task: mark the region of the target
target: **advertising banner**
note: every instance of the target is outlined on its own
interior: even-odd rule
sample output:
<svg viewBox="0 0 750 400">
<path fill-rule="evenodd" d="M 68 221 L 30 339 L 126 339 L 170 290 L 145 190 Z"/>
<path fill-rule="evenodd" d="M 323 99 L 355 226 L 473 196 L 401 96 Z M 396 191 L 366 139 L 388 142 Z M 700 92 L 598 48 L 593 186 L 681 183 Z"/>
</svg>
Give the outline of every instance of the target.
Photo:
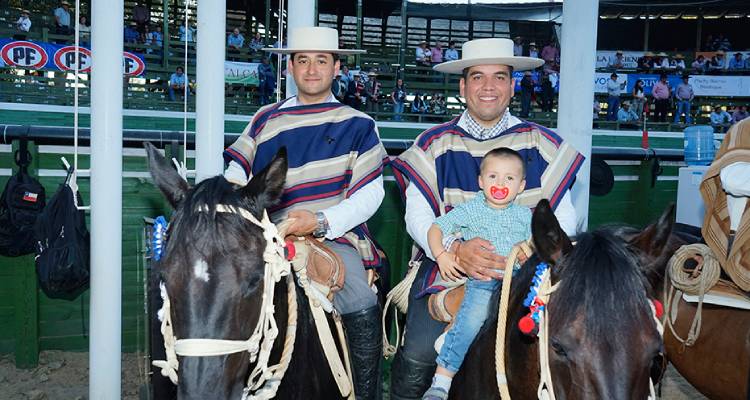
<svg viewBox="0 0 750 400">
<path fill-rule="evenodd" d="M 257 86 L 259 85 L 258 70 L 259 63 L 251 63 L 239 62 L 225 61 L 225 82 L 231 84 L 252 85 Z"/>
<path fill-rule="evenodd" d="M 623 69 L 637 69 L 637 61 L 644 53 L 641 51 L 623 51 Z M 607 68 L 610 64 L 611 60 L 613 60 L 616 54 L 616 50 L 609 51 L 596 51 L 596 68 Z"/>
<path fill-rule="evenodd" d="M 77 55 L 74 46 L 32 41 L 7 39 L 0 39 L 0 59 L 3 67 L 14 67 L 33 70 L 44 69 L 49 70 L 70 71 L 74 70 L 77 64 L 80 71 L 85 73 L 90 72 L 92 55 L 90 49 L 85 46 L 80 46 Z M 124 74 L 128 76 L 141 76 L 145 71 L 146 66 L 142 55 L 125 51 L 123 57 Z"/>
</svg>

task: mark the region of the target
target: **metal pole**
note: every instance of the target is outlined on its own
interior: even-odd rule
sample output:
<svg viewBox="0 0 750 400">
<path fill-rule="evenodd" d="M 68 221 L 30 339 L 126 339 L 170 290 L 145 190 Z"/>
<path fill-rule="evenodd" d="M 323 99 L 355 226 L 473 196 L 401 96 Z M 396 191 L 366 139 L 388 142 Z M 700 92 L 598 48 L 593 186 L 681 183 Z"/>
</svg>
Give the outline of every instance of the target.
<svg viewBox="0 0 750 400">
<path fill-rule="evenodd" d="M 170 26 L 169 21 L 169 0 L 163 0 L 162 3 L 163 14 L 162 29 L 162 64 L 163 68 L 169 68 L 169 63 L 168 61 L 169 57 L 169 44 L 170 40 L 169 29 Z"/>
<path fill-rule="evenodd" d="M 587 159 L 580 170 L 571 194 L 578 218 L 579 225 L 586 229 L 588 220 L 590 177 L 590 163 L 592 140 L 592 107 L 594 88 L 594 75 L 598 11 L 598 0 L 579 0 L 563 2 L 563 20 L 561 46 L 561 64 L 558 121 L 558 132 Z"/>
<path fill-rule="evenodd" d="M 266 45 L 270 45 L 271 34 L 271 30 L 270 26 L 271 20 L 271 12 L 272 14 L 271 5 L 271 0 L 266 0 L 265 3 L 266 7 L 265 14 L 265 26 L 264 24 L 265 30 L 265 41 Z"/>
<path fill-rule="evenodd" d="M 356 41 L 356 48 L 362 49 L 363 37 L 363 0 L 357 0 L 357 4 L 356 8 L 357 16 Z M 361 58 L 359 54 L 355 56 L 357 66 L 361 66 Z"/>
<path fill-rule="evenodd" d="M 315 2 L 307 0 L 289 0 L 287 8 L 288 22 L 288 32 L 296 28 L 303 27 L 311 27 L 316 25 L 315 20 Z M 287 98 L 297 94 L 297 88 L 292 77 L 287 75 L 286 84 L 286 88 Z"/>
<path fill-rule="evenodd" d="M 121 399 L 121 351 L 122 246 L 122 142 L 123 54 L 124 0 L 94 0 L 92 6 L 92 19 L 91 130 L 96 133 L 91 137 L 91 195 L 90 314 L 89 363 L 89 399 Z"/>
<path fill-rule="evenodd" d="M 649 14 L 647 11 L 646 15 L 644 31 L 644 35 L 643 52 L 648 51 L 649 46 L 650 26 L 650 21 Z"/>
<path fill-rule="evenodd" d="M 702 39 L 701 41 L 702 34 L 703 16 L 699 14 L 697 22 L 696 39 L 696 46 L 695 51 L 698 52 L 702 50 Z"/>
<path fill-rule="evenodd" d="M 224 69 L 225 50 L 226 2 L 222 1 L 216 2 L 198 1 L 198 8 L 197 57 L 196 76 L 198 89 L 196 99 L 196 182 L 221 173 L 223 165 L 222 152 L 224 145 L 224 128 L 225 94 Z"/>
<path fill-rule="evenodd" d="M 408 21 L 407 8 L 408 0 L 402 0 L 401 13 L 401 35 L 400 39 L 399 62 L 399 73 L 402 74 L 405 69 L 405 51 L 407 44 L 407 31 Z M 398 73 L 395 79 L 398 79 L 399 75 Z"/>
</svg>

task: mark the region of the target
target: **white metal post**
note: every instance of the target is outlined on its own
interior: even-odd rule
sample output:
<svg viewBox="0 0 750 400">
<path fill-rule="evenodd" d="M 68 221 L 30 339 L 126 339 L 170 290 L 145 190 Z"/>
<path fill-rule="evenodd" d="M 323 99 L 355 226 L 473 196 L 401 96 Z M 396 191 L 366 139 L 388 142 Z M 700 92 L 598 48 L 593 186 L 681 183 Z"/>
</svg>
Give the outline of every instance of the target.
<svg viewBox="0 0 750 400">
<path fill-rule="evenodd" d="M 315 2 L 308 0 L 289 0 L 287 9 L 288 15 L 288 32 L 295 28 L 304 27 L 311 27 L 316 25 Z M 297 89 L 292 76 L 288 75 L 286 81 L 286 97 L 290 97 L 297 94 Z"/>
<path fill-rule="evenodd" d="M 92 4 L 92 25 L 91 29 L 92 49 L 91 88 L 91 195 L 91 244 L 89 368 L 89 399 L 121 399 L 121 350 L 122 226 L 122 152 L 123 42 L 124 0 L 94 0 Z"/>
<path fill-rule="evenodd" d="M 577 213 L 579 226 L 587 229 L 588 219 L 590 176 L 590 164 L 592 140 L 592 127 L 595 61 L 598 14 L 598 0 L 563 1 L 563 21 L 562 30 L 560 86 L 558 114 L 558 133 L 587 158 L 579 172 L 572 193 L 572 199 Z"/>
<path fill-rule="evenodd" d="M 222 153 L 224 145 L 225 82 L 224 77 L 224 68 L 226 37 L 226 1 L 198 1 L 197 12 L 198 29 L 197 34 L 197 61 L 196 80 L 197 84 L 196 107 L 196 182 L 221 173 L 223 168 Z"/>
</svg>

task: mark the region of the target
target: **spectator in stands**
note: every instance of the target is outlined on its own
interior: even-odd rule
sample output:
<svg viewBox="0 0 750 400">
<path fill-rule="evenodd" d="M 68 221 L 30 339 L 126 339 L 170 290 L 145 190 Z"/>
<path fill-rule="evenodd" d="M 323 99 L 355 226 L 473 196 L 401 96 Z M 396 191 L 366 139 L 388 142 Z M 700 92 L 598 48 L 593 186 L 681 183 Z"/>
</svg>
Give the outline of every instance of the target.
<svg viewBox="0 0 750 400">
<path fill-rule="evenodd" d="M 661 52 L 656 55 L 656 58 L 653 65 L 653 69 L 668 70 L 670 67 L 668 56 L 668 55 L 663 52 Z"/>
<path fill-rule="evenodd" d="M 718 50 L 712 58 L 708 68 L 709 71 L 714 72 L 720 72 L 727 68 L 727 64 L 724 51 Z"/>
<path fill-rule="evenodd" d="M 724 132 L 731 125 L 732 117 L 717 104 L 710 115 L 710 120 L 711 124 L 716 132 Z"/>
<path fill-rule="evenodd" d="M 640 72 L 644 72 L 648 71 L 652 69 L 654 64 L 653 56 L 653 52 L 645 52 L 644 55 L 637 60 L 637 70 Z"/>
<path fill-rule="evenodd" d="M 553 107 L 554 101 L 554 88 L 550 78 L 550 74 L 547 73 L 543 73 L 542 77 L 540 99 L 540 107 L 543 112 L 551 112 Z"/>
<path fill-rule="evenodd" d="M 90 42 L 90 32 L 91 30 L 86 16 L 81 15 L 79 19 L 79 26 L 80 42 L 85 45 Z"/>
<path fill-rule="evenodd" d="M 458 52 L 455 48 L 455 42 L 450 40 L 448 49 L 446 49 L 444 57 L 444 61 L 451 61 L 458 60 L 459 57 Z"/>
<path fill-rule="evenodd" d="M 443 52 L 440 41 L 436 41 L 435 44 L 435 48 L 434 46 L 431 50 L 431 61 L 433 65 L 435 64 L 439 64 L 443 62 Z"/>
<path fill-rule="evenodd" d="M 445 115 L 447 112 L 447 106 L 446 101 L 442 93 L 435 93 L 430 101 L 429 108 L 431 113 L 437 115 Z"/>
<path fill-rule="evenodd" d="M 146 37 L 146 44 L 155 48 L 154 50 L 150 48 L 146 50 L 149 53 L 161 54 L 161 49 L 163 46 L 163 37 L 161 25 L 156 25 L 153 31 L 148 30 Z"/>
<path fill-rule="evenodd" d="M 423 98 L 427 96 L 422 96 L 421 94 L 417 93 L 411 105 L 411 113 L 418 114 L 422 114 L 427 112 L 428 108 L 426 101 Z"/>
<path fill-rule="evenodd" d="M 624 58 L 623 53 L 622 51 L 618 50 L 614 56 L 610 57 L 608 64 L 609 67 L 616 70 L 624 68 Z"/>
<path fill-rule="evenodd" d="M 617 121 L 622 124 L 629 125 L 633 125 L 639 122 L 639 117 L 630 107 L 630 102 L 626 101 L 622 103 L 622 107 L 618 110 L 617 117 Z"/>
<path fill-rule="evenodd" d="M 379 113 L 379 99 L 381 92 L 381 83 L 377 79 L 377 73 L 372 69 L 368 74 L 369 79 L 365 86 L 366 97 L 366 111 L 370 112 Z"/>
<path fill-rule="evenodd" d="M 699 55 L 693 62 L 691 65 L 693 69 L 694 72 L 699 74 L 704 73 L 706 72 L 707 62 L 704 56 L 703 55 Z"/>
<path fill-rule="evenodd" d="M 169 86 L 168 90 L 169 98 L 172 102 L 176 100 L 175 94 L 178 93 L 185 99 L 187 99 L 190 90 L 186 90 L 187 78 L 182 67 L 177 67 L 175 73 L 172 74 L 169 81 Z"/>
<path fill-rule="evenodd" d="M 675 91 L 675 99 L 677 103 L 676 111 L 674 117 L 674 123 L 676 124 L 680 122 L 680 118 L 683 113 L 685 114 L 685 123 L 689 125 L 691 122 L 691 115 L 690 111 L 691 107 L 691 103 L 694 97 L 694 92 L 692 87 L 689 82 L 689 75 L 683 74 L 681 83 L 677 87 Z"/>
<path fill-rule="evenodd" d="M 425 66 L 429 67 L 431 64 L 431 52 L 426 41 L 421 41 L 419 45 L 416 50 L 415 57 L 416 55 L 416 63 L 421 66 Z"/>
<path fill-rule="evenodd" d="M 525 71 L 522 79 L 520 83 L 521 93 L 521 111 L 519 116 L 523 118 L 528 118 L 530 113 L 532 97 L 534 90 L 534 82 L 531 71 Z"/>
<path fill-rule="evenodd" d="M 393 103 L 394 121 L 401 121 L 401 115 L 404 111 L 404 107 L 406 99 L 406 89 L 402 78 L 398 78 L 395 86 L 391 94 L 391 99 Z"/>
<path fill-rule="evenodd" d="M 331 90 L 334 96 L 339 102 L 343 103 L 346 93 L 347 88 L 345 83 L 341 79 L 342 74 L 340 70 L 336 75 L 335 79 L 332 82 Z"/>
<path fill-rule="evenodd" d="M 250 49 L 253 53 L 261 51 L 265 44 L 260 32 L 256 32 L 252 39 L 251 40 L 249 46 Z"/>
<path fill-rule="evenodd" d="M 270 65 L 268 57 L 262 57 L 261 63 L 258 67 L 260 102 L 261 106 L 271 103 L 271 97 L 276 87 L 276 74 L 275 74 L 272 66 Z"/>
<path fill-rule="evenodd" d="M 545 62 L 545 64 L 551 64 L 553 65 L 559 63 L 559 58 L 560 54 L 558 49 L 554 40 L 550 40 L 543 48 L 541 52 L 541 57 Z"/>
<path fill-rule="evenodd" d="M 675 71 L 680 72 L 685 71 L 686 67 L 684 60 L 684 56 L 681 54 L 676 54 L 670 62 L 670 69 L 677 70 Z"/>
<path fill-rule="evenodd" d="M 667 111 L 669 108 L 669 104 L 671 96 L 671 90 L 667 81 L 667 73 L 661 73 L 660 80 L 656 82 L 652 90 L 652 95 L 655 100 L 655 120 L 658 122 L 666 122 Z"/>
<path fill-rule="evenodd" d="M 24 8 L 21 13 L 18 19 L 15 24 L 17 33 L 14 35 L 14 39 L 21 40 L 25 40 L 27 37 L 27 35 L 30 30 L 32 23 L 30 19 L 30 12 Z"/>
<path fill-rule="evenodd" d="M 349 68 L 347 65 L 343 65 L 341 70 L 342 78 L 341 78 L 343 82 L 347 85 L 347 89 L 349 86 L 349 84 L 354 80 L 352 72 L 350 72 Z M 343 48 L 340 45 L 339 48 Z"/>
<path fill-rule="evenodd" d="M 361 80 L 360 74 L 353 75 L 353 80 L 349 84 L 347 91 L 347 98 L 349 106 L 358 110 L 361 110 L 364 103 L 366 103 L 366 96 L 364 83 Z"/>
<path fill-rule="evenodd" d="M 531 42 L 530 44 L 529 42 L 529 52 L 528 56 L 532 58 L 539 58 L 539 53 L 535 42 Z"/>
<path fill-rule="evenodd" d="M 70 10 L 69 11 L 70 5 L 67 1 L 64 0 L 60 2 L 60 6 L 54 10 L 55 24 L 55 33 L 59 35 L 68 35 L 72 34 L 72 30 L 70 26 L 71 21 Z"/>
<path fill-rule="evenodd" d="M 643 114 L 643 111 L 646 99 L 645 100 L 644 84 L 643 80 L 639 79 L 635 82 L 631 94 L 633 98 L 632 103 L 632 109 L 640 119 Z"/>
<path fill-rule="evenodd" d="M 736 53 L 735 53 L 733 58 L 729 60 L 727 69 L 732 70 L 741 70 L 745 68 L 745 61 L 742 57 L 742 53 L 738 52 Z"/>
<path fill-rule="evenodd" d="M 607 82 L 607 88 L 608 98 L 607 102 L 608 106 L 607 113 L 607 120 L 612 121 L 616 120 L 617 116 L 617 112 L 619 108 L 620 104 L 620 97 L 621 91 L 625 88 L 626 82 L 619 83 L 617 80 L 618 78 L 618 74 L 613 72 Z"/>
<path fill-rule="evenodd" d="M 750 115 L 747 110 L 747 106 L 742 105 L 744 106 L 739 106 L 735 107 L 735 109 L 732 115 L 732 122 L 733 124 L 739 122 L 744 119 L 749 117 Z"/>
<path fill-rule="evenodd" d="M 134 21 L 130 24 L 126 24 L 124 27 L 124 41 L 127 45 L 129 43 L 134 44 L 138 42 L 140 35 L 136 29 L 136 25 Z"/>
<path fill-rule="evenodd" d="M 186 29 L 186 28 L 185 24 L 181 24 L 179 27 L 179 41 L 183 42 L 187 41 L 188 42 L 193 42 L 194 40 L 195 30 L 195 26 L 191 26 Z"/>
<path fill-rule="evenodd" d="M 750 70 L 750 53 L 746 53 L 747 57 L 745 59 L 745 69 L 746 69 Z"/>
<path fill-rule="evenodd" d="M 232 59 L 236 61 L 240 59 L 236 57 L 240 52 L 244 45 L 244 36 L 240 32 L 239 28 L 234 28 L 231 34 L 228 35 L 227 40 L 227 50 L 230 54 L 235 55 Z"/>
<path fill-rule="evenodd" d="M 513 39 L 514 45 L 514 56 L 522 56 L 523 54 L 523 37 L 519 36 L 517 36 Z"/>
<path fill-rule="evenodd" d="M 135 6 L 132 10 L 132 18 L 136 25 L 136 29 L 143 37 L 145 40 L 146 27 L 150 21 L 150 11 L 146 5 L 142 1 L 138 1 Z"/>
</svg>

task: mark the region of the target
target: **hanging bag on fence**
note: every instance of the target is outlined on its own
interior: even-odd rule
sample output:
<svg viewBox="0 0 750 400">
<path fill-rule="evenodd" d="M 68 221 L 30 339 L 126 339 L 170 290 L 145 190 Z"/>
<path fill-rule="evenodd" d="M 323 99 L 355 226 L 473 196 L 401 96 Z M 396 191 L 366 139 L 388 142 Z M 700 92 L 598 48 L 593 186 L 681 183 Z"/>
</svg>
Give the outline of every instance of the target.
<svg viewBox="0 0 750 400">
<path fill-rule="evenodd" d="M 81 203 L 81 198 L 78 192 L 74 193 L 69 183 L 73 173 L 71 169 L 64 184 L 60 186 L 37 221 L 35 229 L 38 246 L 37 250 L 36 265 L 39 285 L 48 297 L 72 300 L 88 287 L 89 279 L 89 233 L 86 227 L 84 211 L 77 209 L 77 205 Z"/>
<path fill-rule="evenodd" d="M 39 182 L 28 174 L 28 167 L 31 162 L 31 156 L 27 149 L 28 140 L 22 136 L 19 148 L 15 154 L 15 161 L 19 168 L 18 173 L 10 177 L 0 198 L 0 255 L 14 257 L 33 253 L 35 248 L 34 225 L 45 206 L 45 190 Z"/>
</svg>

